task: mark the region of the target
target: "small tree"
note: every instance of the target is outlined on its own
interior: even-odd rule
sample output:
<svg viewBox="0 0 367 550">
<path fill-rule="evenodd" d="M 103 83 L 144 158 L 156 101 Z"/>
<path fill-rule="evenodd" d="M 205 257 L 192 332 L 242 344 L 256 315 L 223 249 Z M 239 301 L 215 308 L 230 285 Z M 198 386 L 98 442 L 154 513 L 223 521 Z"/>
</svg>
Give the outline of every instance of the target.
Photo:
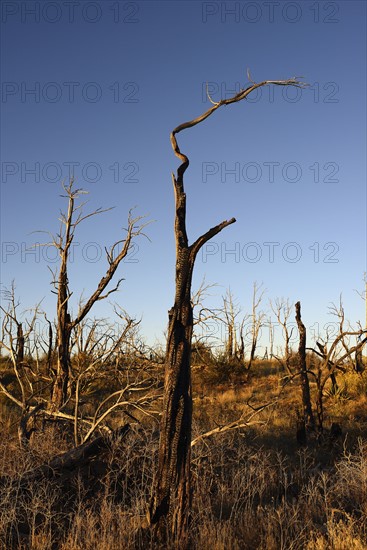
<svg viewBox="0 0 367 550">
<path fill-rule="evenodd" d="M 243 354 L 241 352 L 243 345 L 243 338 L 240 330 L 240 345 L 238 348 L 237 335 L 237 325 L 236 320 L 241 311 L 240 306 L 235 302 L 233 294 L 229 288 L 223 298 L 223 306 L 222 310 L 223 314 L 223 320 L 226 330 L 225 351 L 226 357 L 230 362 L 239 355 L 243 358 Z"/>
<path fill-rule="evenodd" d="M 39 426 L 38 419 L 42 418 L 42 425 L 47 421 L 62 421 L 74 426 L 74 434 L 75 446 L 86 443 L 96 431 L 111 432 L 107 422 L 110 416 L 118 410 L 132 419 L 134 411 L 153 417 L 156 412 L 151 405 L 161 396 L 155 391 L 156 379 L 151 370 L 151 362 L 147 360 L 133 361 L 131 365 L 125 363 L 123 373 L 116 372 L 114 358 L 122 349 L 129 350 L 132 346 L 136 354 L 134 342 L 138 323 L 115 305 L 115 312 L 121 322 L 117 331 L 103 320 L 89 320 L 85 318 L 72 332 L 71 345 L 76 352 L 72 359 L 74 370 L 74 379 L 73 390 L 69 400 L 69 412 L 55 410 L 50 406 L 49 389 L 53 385 L 54 375 L 48 368 L 48 358 L 46 354 L 40 366 L 30 352 L 42 341 L 36 330 L 41 312 L 39 306 L 32 310 L 30 319 L 22 318 L 18 312 L 19 304 L 15 297 L 15 288 L 13 284 L 11 290 L 3 292 L 4 297 L 9 303 L 7 308 L 0 306 L 2 314 L 0 349 L 6 352 L 3 361 L 10 372 L 0 376 L 0 392 L 19 409 L 18 437 L 21 446 L 24 450 L 29 451 L 31 436 Z M 90 399 L 96 382 L 108 388 L 102 399 Z M 89 414 L 83 409 L 83 405 L 87 405 Z"/>
<path fill-rule="evenodd" d="M 345 372 L 352 357 L 357 354 L 361 355 L 364 347 L 367 341 L 367 331 L 360 328 L 356 330 L 351 327 L 345 328 L 345 314 L 341 298 L 338 306 L 333 304 L 330 309 L 332 314 L 338 318 L 338 334 L 332 339 L 328 333 L 324 342 L 316 342 L 318 349 L 306 348 L 320 359 L 315 373 L 313 372 L 317 387 L 316 400 L 317 426 L 319 431 L 323 432 L 324 416 L 324 399 L 326 391 L 326 386 L 329 380 L 331 381 L 331 394 L 335 395 L 340 391 L 337 382 L 337 375 L 338 371 Z M 351 346 L 351 338 L 357 338 L 356 344 Z"/>
<path fill-rule="evenodd" d="M 0 309 L 3 315 L 1 330 L 0 350 L 5 350 L 15 378 L 15 387 L 13 391 L 7 388 L 3 377 L 0 378 L 0 391 L 13 403 L 20 409 L 20 418 L 18 428 L 18 435 L 20 444 L 24 450 L 28 449 L 30 437 L 34 429 L 28 427 L 40 407 L 32 406 L 32 402 L 35 391 L 34 386 L 34 373 L 27 359 L 31 359 L 30 352 L 26 358 L 26 347 L 31 348 L 31 339 L 35 332 L 35 327 L 40 311 L 40 307 L 38 304 L 34 309 L 30 320 L 20 321 L 18 310 L 20 304 L 15 297 L 15 285 L 13 281 L 10 290 L 4 290 L 3 295 L 4 299 L 9 303 L 7 309 L 0 305 Z"/>
<path fill-rule="evenodd" d="M 249 361 L 247 365 L 247 370 L 250 370 L 254 361 L 259 337 L 261 328 L 263 326 L 266 314 L 262 311 L 258 311 L 259 306 L 262 300 L 265 290 L 261 290 L 262 284 L 258 285 L 257 282 L 254 282 L 253 287 L 252 307 L 251 322 L 251 328 L 250 332 L 251 336 L 251 343 L 250 356 Z"/>
<path fill-rule="evenodd" d="M 275 357 L 280 363 L 284 368 L 289 375 L 293 374 L 290 367 L 291 351 L 290 342 L 292 337 L 293 327 L 289 330 L 289 325 L 288 325 L 290 314 L 291 316 L 292 305 L 289 300 L 281 299 L 276 299 L 274 303 L 270 301 L 270 305 L 272 310 L 275 315 L 278 322 L 282 329 L 284 340 L 285 341 L 283 359 L 278 358 L 280 357 Z"/>
</svg>

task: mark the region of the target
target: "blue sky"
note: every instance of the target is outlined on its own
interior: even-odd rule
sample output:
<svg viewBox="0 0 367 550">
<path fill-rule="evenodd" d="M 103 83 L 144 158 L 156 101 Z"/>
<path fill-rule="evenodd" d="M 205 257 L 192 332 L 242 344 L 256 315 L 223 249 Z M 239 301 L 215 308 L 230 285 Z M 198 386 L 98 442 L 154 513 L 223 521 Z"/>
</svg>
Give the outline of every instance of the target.
<svg viewBox="0 0 367 550">
<path fill-rule="evenodd" d="M 2 252 L 1 284 L 8 287 L 14 278 L 22 307 L 30 307 L 43 298 L 43 306 L 51 318 L 56 307 L 47 265 L 54 266 L 52 251 L 26 252 L 31 245 L 46 238 L 34 230 L 57 231 L 59 210 L 65 207 L 60 184 L 73 166 L 77 186 L 89 190 L 89 208 L 116 206 L 111 212 L 85 222 L 76 236 L 75 256 L 70 268 L 71 303 L 74 309 L 81 292 L 91 293 L 107 267 L 102 249 L 120 238 L 130 209 L 155 221 L 146 229 L 151 241 L 139 238 L 132 254 L 117 273 L 126 280 L 113 298 L 133 316 L 142 317 L 142 331 L 151 342 L 162 337 L 174 292 L 173 196 L 170 173 L 179 165 L 170 147 L 169 134 L 175 126 L 200 114 L 210 106 L 205 93 L 206 81 L 215 101 L 247 85 L 247 67 L 254 80 L 283 79 L 301 74 L 311 87 L 307 90 L 263 88 L 260 95 L 216 112 L 208 121 L 179 135 L 180 148 L 191 158 L 186 177 L 188 234 L 191 242 L 213 225 L 233 216 L 238 220 L 215 238 L 197 258 L 194 285 L 196 289 L 205 274 L 207 282 L 218 284 L 208 305 L 217 305 L 229 285 L 246 313 L 250 305 L 253 281 L 264 282 L 268 298 L 287 297 L 293 302 L 300 299 L 306 327 L 329 322 L 328 307 L 342 292 L 347 317 L 353 322 L 364 319 L 364 304 L 353 289 L 363 290 L 363 275 L 366 270 L 366 2 L 287 2 L 111 1 L 45 2 L 6 1 L 2 3 L 2 131 L 1 228 Z M 112 309 L 107 301 L 94 310 L 96 316 L 109 316 Z"/>
</svg>

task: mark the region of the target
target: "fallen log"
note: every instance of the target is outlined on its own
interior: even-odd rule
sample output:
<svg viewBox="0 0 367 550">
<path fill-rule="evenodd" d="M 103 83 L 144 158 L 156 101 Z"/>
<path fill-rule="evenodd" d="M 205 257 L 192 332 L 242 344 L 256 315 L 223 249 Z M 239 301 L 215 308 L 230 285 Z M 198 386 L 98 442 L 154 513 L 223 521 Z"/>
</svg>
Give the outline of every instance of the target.
<svg viewBox="0 0 367 550">
<path fill-rule="evenodd" d="M 11 548 L 30 547 L 30 538 L 34 530 L 40 529 L 46 525 L 47 529 L 51 529 L 54 537 L 61 540 L 64 532 L 66 532 L 72 520 L 74 503 L 78 497 L 78 487 L 74 481 L 79 478 L 83 480 L 85 492 L 84 499 L 94 498 L 103 485 L 104 470 L 96 468 L 96 464 L 105 464 L 106 458 L 114 442 L 123 440 L 130 430 L 130 424 L 125 425 L 109 434 L 104 434 L 96 438 L 53 458 L 46 463 L 28 471 L 18 477 L 8 476 L 1 476 L 0 481 L 1 494 L 5 498 L 0 498 L 0 514 L 8 513 L 10 502 L 12 514 L 7 514 L 3 530 L 0 536 L 0 548 Z M 51 517 L 58 520 L 50 519 L 50 511 L 46 502 L 38 508 L 35 516 L 33 510 L 33 500 L 36 495 L 53 494 Z M 48 488 L 45 494 L 45 486 Z"/>
<path fill-rule="evenodd" d="M 112 441 L 126 437 L 130 429 L 130 424 L 126 424 L 110 434 L 104 434 L 73 449 L 57 456 L 52 459 L 47 463 L 25 473 L 19 478 L 13 481 L 18 487 L 36 481 L 59 478 L 66 473 L 70 473 L 78 469 L 86 466 L 93 460 L 101 456 L 110 446 Z M 1 484 L 9 483 L 9 478 L 2 477 L 0 481 Z"/>
</svg>

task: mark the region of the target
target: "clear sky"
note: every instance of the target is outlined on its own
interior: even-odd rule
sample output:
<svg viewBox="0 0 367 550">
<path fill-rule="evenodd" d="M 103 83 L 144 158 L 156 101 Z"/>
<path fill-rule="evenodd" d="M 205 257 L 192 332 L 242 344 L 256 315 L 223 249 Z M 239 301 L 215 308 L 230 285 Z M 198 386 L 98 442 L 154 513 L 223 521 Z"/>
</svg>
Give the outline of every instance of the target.
<svg viewBox="0 0 367 550">
<path fill-rule="evenodd" d="M 204 123 L 179 135 L 180 148 L 191 158 L 186 176 L 188 234 L 191 242 L 210 227 L 233 216 L 238 220 L 209 243 L 197 259 L 194 283 L 196 289 L 205 274 L 207 282 L 218 284 L 208 305 L 217 305 L 229 285 L 245 311 L 249 310 L 253 281 L 263 282 L 269 299 L 283 296 L 302 303 L 303 320 L 308 327 L 329 321 L 328 307 L 342 292 L 347 317 L 353 322 L 364 319 L 364 303 L 353 289 L 362 290 L 366 261 L 366 5 L 365 1 L 309 2 L 91 1 L 2 1 L 1 194 L 2 285 L 8 287 L 14 278 L 23 309 L 41 300 L 50 317 L 54 317 L 55 297 L 51 292 L 49 267 L 56 267 L 53 250 L 28 251 L 32 244 L 48 239 L 34 230 L 58 231 L 58 212 L 65 207 L 61 186 L 72 168 L 77 186 L 90 191 L 88 209 L 115 206 L 115 210 L 85 222 L 76 235 L 70 282 L 74 312 L 81 292 L 88 297 L 107 268 L 103 249 L 122 237 L 129 209 L 156 221 L 146 229 L 151 241 L 139 237 L 131 255 L 120 267 L 117 275 L 126 279 L 112 298 L 133 316 L 142 317 L 142 331 L 151 342 L 162 337 L 174 293 L 173 195 L 170 174 L 179 164 L 170 147 L 169 134 L 175 126 L 200 114 L 210 106 L 205 93 L 206 83 L 215 101 L 248 86 L 247 67 L 255 81 L 303 76 L 309 90 L 266 88 L 246 101 L 219 110 Z M 108 316 L 113 310 L 107 301 L 94 310 L 95 315 Z"/>
</svg>

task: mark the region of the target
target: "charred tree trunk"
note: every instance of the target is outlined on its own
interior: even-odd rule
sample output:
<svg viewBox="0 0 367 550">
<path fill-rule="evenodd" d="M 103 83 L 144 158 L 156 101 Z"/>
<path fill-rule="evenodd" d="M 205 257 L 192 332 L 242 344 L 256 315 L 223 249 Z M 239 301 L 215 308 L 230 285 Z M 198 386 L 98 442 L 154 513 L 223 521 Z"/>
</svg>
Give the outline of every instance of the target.
<svg viewBox="0 0 367 550">
<path fill-rule="evenodd" d="M 233 218 L 222 222 L 199 237 L 193 244 L 189 245 L 186 229 L 186 195 L 184 189 L 184 175 L 189 165 L 189 158 L 180 151 L 175 135 L 203 121 L 222 106 L 240 101 L 257 88 L 270 83 L 281 85 L 301 85 L 296 79 L 285 81 L 267 81 L 249 86 L 231 98 L 215 103 L 209 98 L 213 105 L 202 115 L 175 128 L 171 134 L 171 144 L 174 152 L 181 162 L 176 175 L 172 176 L 175 195 L 176 283 L 174 307 L 169 311 L 169 323 L 165 364 L 165 382 L 163 412 L 162 416 L 158 457 L 158 464 L 148 516 L 155 533 L 157 541 L 164 548 L 168 537 L 178 548 L 183 549 L 189 546 L 188 528 L 191 497 L 190 478 L 190 453 L 192 406 L 190 365 L 193 325 L 193 316 L 191 300 L 191 282 L 195 259 L 198 252 L 205 243 L 220 232 L 224 228 L 237 221 Z"/>
<path fill-rule="evenodd" d="M 189 513 L 191 501 L 190 462 L 191 429 L 192 417 L 191 372 L 191 355 L 193 324 L 193 312 L 191 298 L 191 287 L 193 270 L 196 256 L 203 245 L 225 227 L 235 222 L 234 218 L 219 224 L 197 239 L 193 244 L 189 246 L 186 230 L 186 195 L 184 191 L 183 176 L 189 164 L 188 158 L 180 152 L 175 136 L 181 130 L 195 124 L 191 122 L 176 128 L 171 135 L 171 141 L 175 154 L 183 161 L 177 172 L 177 177 L 173 176 L 176 208 L 175 223 L 176 251 L 176 281 L 175 302 L 169 313 L 169 322 L 165 366 L 165 382 L 163 412 L 161 422 L 158 464 L 153 495 L 149 511 L 149 522 L 154 528 L 156 537 L 160 544 L 164 544 L 167 540 L 173 540 L 181 549 L 188 546 L 188 535 Z"/>
<path fill-rule="evenodd" d="M 55 408 L 58 409 L 67 401 L 70 376 L 70 340 L 71 334 L 70 323 L 66 322 L 64 326 L 58 327 L 57 334 L 57 370 L 53 388 L 52 399 L 52 403 Z"/>
<path fill-rule="evenodd" d="M 244 339 L 242 331 L 240 333 L 239 339 L 240 337 L 240 345 L 238 351 L 238 359 L 241 364 L 243 364 L 245 360 L 245 348 Z"/>
<path fill-rule="evenodd" d="M 322 370 L 319 366 L 316 378 L 317 389 L 316 400 L 317 427 L 320 433 L 323 431 L 324 412 L 323 403 L 323 392 L 324 384 L 322 378 Z"/>
<path fill-rule="evenodd" d="M 68 266 L 69 252 L 73 239 L 74 234 L 73 229 L 73 219 L 75 200 L 78 192 L 72 193 L 73 180 L 71 180 L 69 187 L 66 191 L 68 195 L 68 211 L 66 216 L 62 216 L 65 226 L 65 232 L 64 243 L 60 236 L 59 252 L 61 261 L 57 284 L 57 325 L 56 340 L 57 362 L 56 378 L 55 378 L 52 390 L 51 402 L 53 409 L 58 409 L 67 401 L 70 370 L 70 343 L 71 329 L 70 316 L 68 310 L 68 301 L 70 296 L 68 276 Z"/>
<path fill-rule="evenodd" d="M 306 430 L 314 429 L 315 425 L 311 402 L 309 382 L 307 373 L 306 358 L 306 329 L 301 319 L 301 306 L 300 302 L 295 303 L 296 313 L 296 320 L 299 332 L 299 340 L 298 361 L 302 392 L 303 416 Z"/>
<path fill-rule="evenodd" d="M 215 226 L 189 246 L 186 231 L 186 197 L 183 184 L 183 175 L 189 164 L 188 158 L 180 152 L 175 137 L 175 130 L 170 137 L 175 152 L 183 162 L 178 170 L 177 178 L 173 176 L 176 206 L 175 226 L 176 248 L 176 288 L 174 305 L 169 312 L 169 321 L 165 365 L 165 382 L 163 411 L 161 423 L 158 462 L 154 491 L 149 512 L 149 521 L 154 528 L 156 537 L 160 544 L 164 544 L 167 540 L 174 540 L 180 548 L 186 548 L 188 544 L 188 535 L 189 513 L 191 501 L 190 462 L 191 429 L 192 419 L 191 372 L 191 356 L 193 325 L 193 311 L 191 299 L 191 287 L 193 270 L 196 256 L 202 245 L 228 225 L 235 222 L 234 218 Z"/>
<path fill-rule="evenodd" d="M 68 287 L 67 266 L 68 257 L 66 246 L 63 251 L 58 283 L 57 323 L 56 343 L 57 355 L 57 365 L 56 376 L 53 387 L 52 396 L 52 405 L 55 409 L 59 409 L 67 400 L 70 374 L 70 351 L 71 325 L 68 309 L 69 291 Z M 67 235 L 67 243 L 71 243 L 69 235 Z M 73 203 L 69 207 L 69 211 L 73 209 Z"/>
<path fill-rule="evenodd" d="M 166 357 L 166 366 L 164 399 L 156 490 L 151 509 L 151 523 L 158 525 L 160 539 L 164 540 L 169 534 L 163 531 L 169 529 L 174 537 L 183 542 L 187 533 L 188 514 L 191 502 L 190 483 L 190 453 L 192 410 L 191 387 L 191 346 L 193 327 L 193 315 L 191 301 L 191 284 L 193 264 L 185 253 L 181 252 L 177 261 L 178 272 L 180 276 L 177 281 L 177 290 L 175 303 L 169 314 L 169 324 Z M 163 517 L 168 521 L 162 522 Z"/>
<path fill-rule="evenodd" d="M 18 437 L 21 447 L 26 453 L 29 449 L 29 445 L 31 436 L 35 429 L 34 425 L 36 416 L 39 411 L 44 408 L 44 404 L 42 403 L 32 407 L 26 407 L 21 416 L 20 422 L 18 428 Z M 32 424 L 30 428 L 28 424 Z"/>
<path fill-rule="evenodd" d="M 23 330 L 22 323 L 17 323 L 17 333 L 16 354 L 16 358 L 17 368 L 18 368 L 23 365 L 24 359 L 24 352 L 25 340 Z"/>
<path fill-rule="evenodd" d="M 290 348 L 290 336 L 288 332 L 289 331 L 286 331 L 285 342 L 285 368 L 288 374 L 291 375 L 292 375 L 292 371 L 290 367 L 290 361 L 291 357 Z"/>
<path fill-rule="evenodd" d="M 50 376 L 52 373 L 52 367 L 53 337 L 53 331 L 51 322 L 46 318 L 46 320 L 48 324 L 48 341 L 47 362 L 47 369 Z"/>
<path fill-rule="evenodd" d="M 228 325 L 228 331 L 227 342 L 226 349 L 227 347 L 227 352 L 226 352 L 228 360 L 232 360 L 234 353 L 234 342 L 233 331 L 233 327 L 232 325 Z"/>
<path fill-rule="evenodd" d="M 362 350 L 363 349 L 357 349 L 355 353 L 355 371 L 360 374 L 363 373 L 364 369 Z"/>
<path fill-rule="evenodd" d="M 252 366 L 252 364 L 255 358 L 256 349 L 257 345 L 257 340 L 255 339 L 253 339 L 251 347 L 250 356 L 249 361 L 247 366 L 247 370 L 250 370 Z"/>
</svg>

